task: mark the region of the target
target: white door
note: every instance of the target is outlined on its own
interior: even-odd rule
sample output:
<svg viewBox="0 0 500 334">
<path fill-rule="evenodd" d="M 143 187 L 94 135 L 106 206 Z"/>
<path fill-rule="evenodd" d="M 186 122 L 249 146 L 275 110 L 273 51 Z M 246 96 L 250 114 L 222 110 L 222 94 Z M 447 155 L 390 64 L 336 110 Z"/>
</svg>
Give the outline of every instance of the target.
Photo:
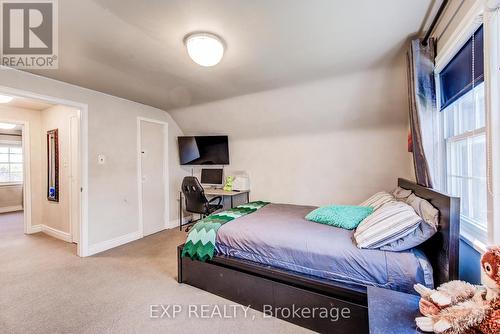
<svg viewBox="0 0 500 334">
<path fill-rule="evenodd" d="M 164 124 L 157 123 L 144 120 L 140 120 L 140 152 L 142 195 L 142 211 L 143 233 L 144 236 L 159 232 L 165 228 L 166 206 L 166 201 L 165 186 L 166 182 L 165 143 L 166 129 Z"/>
</svg>

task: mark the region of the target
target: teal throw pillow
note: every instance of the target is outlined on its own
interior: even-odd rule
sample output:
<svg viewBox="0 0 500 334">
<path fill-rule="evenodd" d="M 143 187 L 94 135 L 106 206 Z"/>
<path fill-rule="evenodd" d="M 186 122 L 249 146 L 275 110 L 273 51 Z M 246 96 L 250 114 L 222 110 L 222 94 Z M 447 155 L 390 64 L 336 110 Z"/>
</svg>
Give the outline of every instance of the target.
<svg viewBox="0 0 500 334">
<path fill-rule="evenodd" d="M 373 212 L 373 208 L 366 206 L 358 206 L 336 205 L 327 206 L 321 207 L 312 211 L 305 217 L 306 219 L 314 222 L 333 226 L 350 230 L 355 229 L 361 222 L 363 220 Z"/>
</svg>

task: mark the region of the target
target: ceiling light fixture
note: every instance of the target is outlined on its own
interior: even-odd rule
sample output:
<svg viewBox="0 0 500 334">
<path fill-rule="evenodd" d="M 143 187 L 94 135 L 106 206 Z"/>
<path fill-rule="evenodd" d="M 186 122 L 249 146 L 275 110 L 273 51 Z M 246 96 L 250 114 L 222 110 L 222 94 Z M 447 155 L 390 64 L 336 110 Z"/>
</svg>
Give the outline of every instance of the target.
<svg viewBox="0 0 500 334">
<path fill-rule="evenodd" d="M 184 40 L 188 53 L 192 60 L 199 65 L 207 67 L 214 66 L 220 62 L 224 54 L 224 44 L 222 40 L 219 36 L 209 33 L 203 32 L 201 33 L 193 33 L 186 36 Z"/>
<path fill-rule="evenodd" d="M 5 95 L 0 95 L 0 103 L 8 103 L 12 101 L 13 99 L 13 97 Z"/>
<path fill-rule="evenodd" d="M 16 124 L 6 123 L 0 123 L 0 129 L 9 130 L 11 130 L 15 128 L 16 126 Z"/>
</svg>

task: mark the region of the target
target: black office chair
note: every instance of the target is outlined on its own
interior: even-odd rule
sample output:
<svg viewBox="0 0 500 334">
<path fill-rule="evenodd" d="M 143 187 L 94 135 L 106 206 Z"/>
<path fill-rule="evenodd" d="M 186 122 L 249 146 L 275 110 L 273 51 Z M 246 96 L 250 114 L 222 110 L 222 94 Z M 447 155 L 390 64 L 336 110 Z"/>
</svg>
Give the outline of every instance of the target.
<svg viewBox="0 0 500 334">
<path fill-rule="evenodd" d="M 204 193 L 204 189 L 196 177 L 189 176 L 184 178 L 182 184 L 182 192 L 184 196 L 185 200 L 185 208 L 187 212 L 193 213 L 200 214 L 201 219 L 223 208 L 222 201 L 222 197 L 220 196 L 215 197 L 210 200 L 207 199 Z M 214 203 L 217 199 L 218 203 L 214 204 Z M 193 219 L 192 223 L 197 222 Z M 185 230 L 188 231 L 190 227 Z"/>
</svg>

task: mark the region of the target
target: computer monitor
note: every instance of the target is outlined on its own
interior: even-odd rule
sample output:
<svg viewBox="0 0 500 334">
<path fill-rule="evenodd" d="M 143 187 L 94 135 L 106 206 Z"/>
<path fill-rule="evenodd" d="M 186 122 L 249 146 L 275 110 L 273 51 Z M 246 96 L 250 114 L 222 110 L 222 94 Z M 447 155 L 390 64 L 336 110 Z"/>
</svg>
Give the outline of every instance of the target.
<svg viewBox="0 0 500 334">
<path fill-rule="evenodd" d="M 223 169 L 202 169 L 201 172 L 201 184 L 211 186 L 222 186 L 223 184 Z"/>
</svg>

